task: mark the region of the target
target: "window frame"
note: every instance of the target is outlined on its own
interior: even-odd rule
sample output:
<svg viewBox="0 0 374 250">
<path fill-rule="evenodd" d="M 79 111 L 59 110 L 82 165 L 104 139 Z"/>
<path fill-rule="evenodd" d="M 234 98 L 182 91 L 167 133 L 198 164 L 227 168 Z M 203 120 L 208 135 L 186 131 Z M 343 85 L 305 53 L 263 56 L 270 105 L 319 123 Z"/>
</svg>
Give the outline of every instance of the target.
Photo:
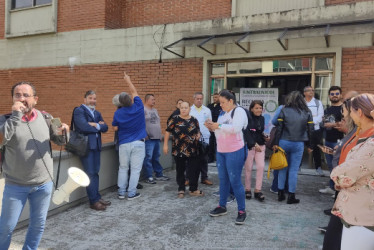
<svg viewBox="0 0 374 250">
<path fill-rule="evenodd" d="M 32 8 L 40 6 L 51 5 L 52 5 L 53 0 L 49 0 L 49 3 L 37 4 L 37 0 L 30 0 L 32 1 L 32 5 L 30 6 L 21 7 L 17 8 L 15 7 L 16 5 L 16 1 L 18 0 L 11 0 L 11 6 L 10 10 L 16 10 Z"/>
</svg>

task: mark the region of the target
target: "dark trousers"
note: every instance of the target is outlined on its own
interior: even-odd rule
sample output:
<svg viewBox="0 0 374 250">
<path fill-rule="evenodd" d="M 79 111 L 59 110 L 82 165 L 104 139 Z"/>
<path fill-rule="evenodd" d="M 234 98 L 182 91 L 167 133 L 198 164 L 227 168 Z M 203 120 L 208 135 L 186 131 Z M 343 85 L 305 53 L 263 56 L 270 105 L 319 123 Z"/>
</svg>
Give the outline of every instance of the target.
<svg viewBox="0 0 374 250">
<path fill-rule="evenodd" d="M 216 157 L 216 151 L 217 147 L 216 142 L 215 133 L 213 132 L 211 132 L 211 135 L 209 141 L 209 147 L 208 162 L 214 162 Z"/>
<path fill-rule="evenodd" d="M 335 216 L 336 215 L 331 215 L 329 223 L 327 229 L 325 233 L 323 244 L 323 250 L 340 250 L 341 248 L 341 241 L 342 235 L 343 225 L 339 217 Z"/>
<path fill-rule="evenodd" d="M 204 154 L 206 155 L 199 155 L 198 158 L 199 163 L 200 167 L 201 177 L 201 181 L 208 179 L 208 153 Z M 210 151 L 210 147 L 211 147 L 209 144 L 207 151 L 208 152 Z"/>
<path fill-rule="evenodd" d="M 84 168 L 85 173 L 87 174 L 90 180 L 90 184 L 86 188 L 87 194 L 91 205 L 95 203 L 101 199 L 101 196 L 99 192 L 99 182 L 100 160 L 100 154 L 101 152 L 97 149 L 93 150 L 89 150 L 87 155 L 84 157 L 80 157 L 80 159 Z"/>
<path fill-rule="evenodd" d="M 185 191 L 185 172 L 187 173 L 187 177 L 189 180 L 189 191 L 193 192 L 197 190 L 198 186 L 198 179 L 200 171 L 199 163 L 197 157 L 188 157 L 190 158 L 182 157 L 174 157 L 176 164 L 176 179 L 178 186 L 178 191 Z M 187 172 L 186 170 L 187 167 Z"/>
<path fill-rule="evenodd" d="M 321 159 L 321 151 L 319 147 L 316 145 L 321 144 L 322 144 L 323 130 L 320 129 L 318 130 L 313 131 L 312 136 L 312 142 L 314 146 L 313 151 L 313 159 L 314 165 L 316 169 L 320 167 L 321 167 L 322 162 Z"/>
</svg>

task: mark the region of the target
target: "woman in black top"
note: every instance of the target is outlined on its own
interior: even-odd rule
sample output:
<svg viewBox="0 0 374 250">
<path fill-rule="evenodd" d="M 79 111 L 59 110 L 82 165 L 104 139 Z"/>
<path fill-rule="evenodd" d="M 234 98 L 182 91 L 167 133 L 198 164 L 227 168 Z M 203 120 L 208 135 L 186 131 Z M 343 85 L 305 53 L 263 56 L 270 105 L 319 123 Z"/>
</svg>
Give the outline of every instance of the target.
<svg viewBox="0 0 374 250">
<path fill-rule="evenodd" d="M 251 190 L 251 176 L 253 164 L 254 160 L 256 163 L 256 184 L 254 194 L 255 199 L 263 202 L 265 198 L 261 191 L 265 161 L 265 138 L 263 133 L 265 124 L 264 117 L 262 116 L 263 108 L 263 102 L 259 100 L 255 100 L 251 102 L 249 109 L 251 117 L 250 121 L 247 128 L 250 132 L 251 141 L 252 141 L 251 145 L 248 145 L 248 155 L 245 164 L 245 191 L 246 199 L 252 199 Z"/>
<path fill-rule="evenodd" d="M 173 116 L 169 121 L 165 133 L 163 150 L 166 155 L 168 152 L 168 139 L 171 133 L 173 135 L 172 144 L 172 154 L 174 157 L 176 164 L 176 176 L 178 187 L 178 197 L 183 199 L 185 191 L 185 171 L 187 166 L 191 169 L 187 172 L 188 174 L 190 195 L 195 196 L 202 196 L 204 195 L 202 191 L 198 190 L 199 165 L 197 161 L 198 147 L 198 142 L 200 138 L 200 128 L 197 119 L 189 115 L 190 109 L 189 103 L 183 102 L 180 108 L 180 115 Z"/>
</svg>

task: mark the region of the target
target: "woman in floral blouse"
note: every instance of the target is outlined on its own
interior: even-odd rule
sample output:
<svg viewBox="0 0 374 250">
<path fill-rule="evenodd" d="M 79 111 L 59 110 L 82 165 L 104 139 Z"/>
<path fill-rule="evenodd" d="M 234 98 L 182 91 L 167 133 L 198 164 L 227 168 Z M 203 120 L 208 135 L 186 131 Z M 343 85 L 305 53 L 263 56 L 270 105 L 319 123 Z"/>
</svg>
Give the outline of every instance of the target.
<svg viewBox="0 0 374 250">
<path fill-rule="evenodd" d="M 335 184 L 335 188 L 340 191 L 331 213 L 340 217 L 344 225 L 341 244 L 341 249 L 358 249 L 363 250 L 370 249 L 374 249 L 374 157 L 374 95 L 370 94 L 362 94 L 351 99 L 351 111 L 350 115 L 357 127 L 357 132 L 343 145 L 339 161 L 339 165 L 331 172 L 331 178 Z"/>
<path fill-rule="evenodd" d="M 172 154 L 174 157 L 176 164 L 176 176 L 178 187 L 178 197 L 183 199 L 185 191 L 185 172 L 187 165 L 190 169 L 186 172 L 188 173 L 190 195 L 195 196 L 204 196 L 203 192 L 197 189 L 198 187 L 198 181 L 200 169 L 197 160 L 198 146 L 198 142 L 200 138 L 200 131 L 197 119 L 189 115 L 190 107 L 188 102 L 183 102 L 180 107 L 180 115 L 173 116 L 168 122 L 165 134 L 163 150 L 166 155 L 168 152 L 168 140 L 171 133 L 173 135 L 172 148 Z"/>
</svg>

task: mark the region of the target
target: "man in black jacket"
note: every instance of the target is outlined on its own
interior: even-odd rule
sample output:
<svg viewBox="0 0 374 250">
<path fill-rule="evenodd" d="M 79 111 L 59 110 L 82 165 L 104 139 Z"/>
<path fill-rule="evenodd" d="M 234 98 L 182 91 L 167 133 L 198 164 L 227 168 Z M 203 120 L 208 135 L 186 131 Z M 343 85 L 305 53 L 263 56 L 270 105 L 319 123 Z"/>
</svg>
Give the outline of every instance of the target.
<svg viewBox="0 0 374 250">
<path fill-rule="evenodd" d="M 207 107 L 211 110 L 212 116 L 212 120 L 213 122 L 217 122 L 219 114 L 221 113 L 222 109 L 219 102 L 219 95 L 218 93 L 214 93 L 213 98 L 213 103 L 209 104 Z M 210 140 L 209 143 L 210 147 L 209 148 L 209 152 L 208 157 L 209 155 L 209 160 L 208 162 L 210 163 L 215 161 L 216 149 L 216 140 L 214 132 L 211 132 Z"/>
</svg>

